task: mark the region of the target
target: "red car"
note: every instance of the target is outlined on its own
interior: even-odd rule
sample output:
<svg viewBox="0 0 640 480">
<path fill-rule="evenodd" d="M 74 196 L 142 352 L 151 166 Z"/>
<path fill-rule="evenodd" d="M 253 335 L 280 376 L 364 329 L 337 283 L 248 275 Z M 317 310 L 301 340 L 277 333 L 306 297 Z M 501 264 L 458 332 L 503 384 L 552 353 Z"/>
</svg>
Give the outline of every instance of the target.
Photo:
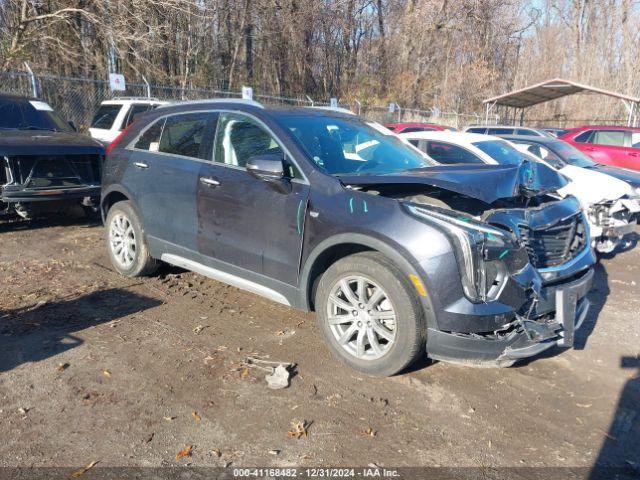
<svg viewBox="0 0 640 480">
<path fill-rule="evenodd" d="M 387 128 L 397 134 L 401 133 L 405 133 L 427 131 L 456 131 L 456 129 L 452 127 L 446 126 L 430 123 L 390 123 L 383 125 Z"/>
<path fill-rule="evenodd" d="M 571 144 L 589 156 L 598 163 L 640 171 L 640 128 L 613 126 L 583 126 L 570 130 L 559 138 Z"/>
</svg>

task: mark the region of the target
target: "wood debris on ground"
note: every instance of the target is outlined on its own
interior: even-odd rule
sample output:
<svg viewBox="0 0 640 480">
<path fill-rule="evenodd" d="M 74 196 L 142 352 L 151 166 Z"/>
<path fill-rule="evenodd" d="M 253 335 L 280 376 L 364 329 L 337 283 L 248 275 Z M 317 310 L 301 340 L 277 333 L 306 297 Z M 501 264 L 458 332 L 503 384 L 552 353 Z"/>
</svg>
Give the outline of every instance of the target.
<svg viewBox="0 0 640 480">
<path fill-rule="evenodd" d="M 72 477 L 76 478 L 81 476 L 96 465 L 96 464 L 100 462 L 96 460 L 97 461 L 93 461 L 86 466 L 76 471 L 71 474 Z"/>
<path fill-rule="evenodd" d="M 300 421 L 291 421 L 292 429 L 287 432 L 287 437 L 299 439 L 304 436 L 304 437 L 308 437 L 308 428 L 310 424 L 305 420 Z"/>
</svg>

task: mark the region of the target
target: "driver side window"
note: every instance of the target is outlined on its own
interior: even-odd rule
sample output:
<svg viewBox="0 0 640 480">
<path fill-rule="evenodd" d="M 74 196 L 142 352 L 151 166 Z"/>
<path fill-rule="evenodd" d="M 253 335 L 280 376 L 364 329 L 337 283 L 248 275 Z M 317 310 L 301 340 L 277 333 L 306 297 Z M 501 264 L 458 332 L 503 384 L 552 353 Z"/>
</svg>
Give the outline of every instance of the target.
<svg viewBox="0 0 640 480">
<path fill-rule="evenodd" d="M 269 132 L 251 118 L 235 113 L 222 113 L 218 125 L 215 143 L 214 158 L 216 162 L 232 166 L 245 167 L 251 157 L 259 155 L 277 155 L 284 159 L 284 154 L 279 145 Z"/>
</svg>

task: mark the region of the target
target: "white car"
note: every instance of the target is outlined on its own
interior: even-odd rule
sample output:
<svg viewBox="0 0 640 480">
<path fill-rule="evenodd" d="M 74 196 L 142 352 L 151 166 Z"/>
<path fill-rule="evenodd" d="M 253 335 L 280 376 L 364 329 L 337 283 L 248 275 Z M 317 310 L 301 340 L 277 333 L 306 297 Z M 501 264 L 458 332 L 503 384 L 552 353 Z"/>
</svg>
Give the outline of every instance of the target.
<svg viewBox="0 0 640 480">
<path fill-rule="evenodd" d="M 640 203 L 633 188 L 625 182 L 600 172 L 569 165 L 559 168 L 534 155 L 524 146 L 518 146 L 502 138 L 479 134 L 437 131 L 439 132 L 418 132 L 398 135 L 426 154 L 438 164 L 519 164 L 523 155 L 545 164 L 568 178 L 571 182 L 557 192 L 563 197 L 571 195 L 577 198 L 586 214 L 594 247 L 601 253 L 607 253 L 613 251 L 625 235 L 634 231 L 640 214 Z"/>
<path fill-rule="evenodd" d="M 121 132 L 125 128 L 131 123 L 136 115 L 169 103 L 153 98 L 139 97 L 121 97 L 110 100 L 103 101 L 100 106 L 93 119 L 89 132 L 91 137 L 105 144 L 111 143 Z"/>
</svg>

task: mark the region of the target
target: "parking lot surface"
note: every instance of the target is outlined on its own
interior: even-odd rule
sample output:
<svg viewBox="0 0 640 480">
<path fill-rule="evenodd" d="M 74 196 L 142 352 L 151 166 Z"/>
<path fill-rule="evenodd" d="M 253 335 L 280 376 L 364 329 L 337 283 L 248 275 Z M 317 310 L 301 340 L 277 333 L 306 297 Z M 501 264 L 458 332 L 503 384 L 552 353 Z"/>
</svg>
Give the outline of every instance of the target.
<svg viewBox="0 0 640 480">
<path fill-rule="evenodd" d="M 536 358 L 508 369 L 478 369 L 424 360 L 407 372 L 389 379 L 367 378 L 333 360 L 323 342 L 312 316 L 189 272 L 167 267 L 151 278 L 125 279 L 111 271 L 100 226 L 70 217 L 31 224 L 16 221 L 0 223 L 0 439 L 0 466 L 82 466 L 98 460 L 102 466 L 296 466 L 300 465 L 526 467 L 590 467 L 597 462 L 640 469 L 640 365 L 640 248 L 628 250 L 597 264 L 595 285 L 589 296 L 593 307 L 572 351 L 555 348 Z M 297 373 L 286 390 L 268 390 L 262 371 L 242 366 L 248 356 L 297 363 Z"/>
</svg>

